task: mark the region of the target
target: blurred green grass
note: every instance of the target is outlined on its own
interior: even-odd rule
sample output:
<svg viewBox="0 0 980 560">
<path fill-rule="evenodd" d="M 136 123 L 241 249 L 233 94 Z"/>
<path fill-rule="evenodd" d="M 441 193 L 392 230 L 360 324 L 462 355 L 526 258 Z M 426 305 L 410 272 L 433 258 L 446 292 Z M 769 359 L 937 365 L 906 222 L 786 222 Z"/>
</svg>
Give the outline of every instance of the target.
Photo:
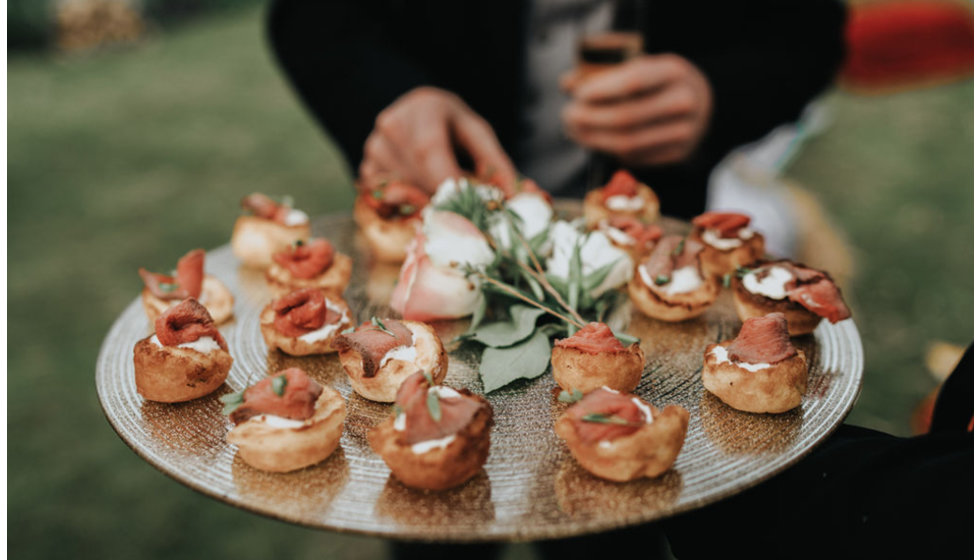
<svg viewBox="0 0 980 560">
<path fill-rule="evenodd" d="M 384 554 L 383 541 L 301 528 L 242 512 L 201 496 L 157 472 L 123 445 L 102 416 L 92 382 L 98 348 L 112 321 L 141 289 L 135 268 L 165 269 L 189 247 L 212 248 L 227 242 L 240 196 L 250 191 L 290 194 L 313 215 L 350 208 L 350 177 L 334 148 L 303 112 L 276 71 L 262 40 L 262 10 L 253 7 L 189 24 L 170 34 L 152 37 L 134 48 L 74 57 L 34 54 L 8 58 L 8 551 L 17 558 L 51 558 L 70 552 L 79 557 L 375 558 Z M 836 91 L 827 100 L 836 116 L 826 133 L 809 142 L 789 174 L 818 195 L 857 248 L 860 269 L 852 292 L 867 353 L 867 381 L 851 422 L 904 434 L 910 409 L 935 385 L 922 364 L 926 342 L 938 338 L 964 344 L 972 339 L 972 82 L 884 97 L 859 98 Z"/>
</svg>

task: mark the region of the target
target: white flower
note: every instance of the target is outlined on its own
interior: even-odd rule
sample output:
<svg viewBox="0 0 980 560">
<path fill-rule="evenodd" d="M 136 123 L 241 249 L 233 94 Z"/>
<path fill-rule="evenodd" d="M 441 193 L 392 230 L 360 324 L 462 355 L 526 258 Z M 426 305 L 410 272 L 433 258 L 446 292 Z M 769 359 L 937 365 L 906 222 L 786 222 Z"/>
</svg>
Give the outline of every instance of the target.
<svg viewBox="0 0 980 560">
<path fill-rule="evenodd" d="M 612 245 L 608 238 L 600 232 L 595 231 L 585 235 L 574 224 L 564 221 L 556 221 L 552 227 L 549 237 L 554 247 L 552 255 L 547 262 L 548 273 L 566 281 L 570 276 L 570 268 L 576 244 L 581 246 L 580 252 L 583 277 L 610 264 L 614 263 L 602 283 L 590 292 L 590 296 L 597 298 L 607 291 L 617 288 L 632 279 L 633 269 L 632 260 L 628 254 Z"/>
</svg>

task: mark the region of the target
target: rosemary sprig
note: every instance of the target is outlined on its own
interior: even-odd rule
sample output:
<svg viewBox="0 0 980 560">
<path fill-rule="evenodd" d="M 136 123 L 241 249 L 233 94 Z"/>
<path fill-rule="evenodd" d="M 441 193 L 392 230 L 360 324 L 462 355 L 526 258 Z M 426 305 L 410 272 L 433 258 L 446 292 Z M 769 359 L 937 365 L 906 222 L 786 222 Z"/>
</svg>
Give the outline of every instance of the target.
<svg viewBox="0 0 980 560">
<path fill-rule="evenodd" d="M 607 413 L 588 413 L 580 419 L 585 422 L 628 426 L 641 426 L 644 424 L 640 422 L 631 422 L 621 417 Z"/>
<path fill-rule="evenodd" d="M 285 375 L 279 375 L 272 379 L 271 386 L 272 390 L 277 396 L 282 397 L 284 394 L 287 383 L 287 379 Z"/>
<path fill-rule="evenodd" d="M 235 411 L 243 402 L 244 398 L 244 391 L 241 392 L 233 393 L 221 396 L 219 399 L 224 405 L 222 412 L 223 415 L 229 415 Z"/>
<path fill-rule="evenodd" d="M 567 323 L 574 325 L 580 329 L 585 326 L 585 322 L 561 314 L 549 307 L 523 294 L 515 288 L 480 271 L 474 270 L 469 273 L 494 286 L 499 290 L 507 294 L 528 304 L 543 310 Z"/>
<path fill-rule="evenodd" d="M 438 392 L 430 390 L 427 394 L 427 406 L 430 417 L 437 423 L 441 421 L 442 415 Z"/>
<path fill-rule="evenodd" d="M 384 325 L 383 321 L 374 316 L 372 316 L 370 320 L 375 329 L 382 331 L 390 336 L 395 337 L 397 336 Z"/>
</svg>

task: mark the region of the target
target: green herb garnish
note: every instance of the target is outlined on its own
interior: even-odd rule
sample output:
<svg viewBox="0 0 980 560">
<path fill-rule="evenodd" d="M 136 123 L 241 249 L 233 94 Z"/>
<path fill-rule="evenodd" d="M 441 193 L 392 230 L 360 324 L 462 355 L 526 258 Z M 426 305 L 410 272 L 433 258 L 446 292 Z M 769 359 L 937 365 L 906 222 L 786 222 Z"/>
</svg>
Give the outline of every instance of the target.
<svg viewBox="0 0 980 560">
<path fill-rule="evenodd" d="M 580 390 L 576 389 L 570 392 L 566 391 L 568 390 L 563 391 L 559 394 L 558 399 L 560 402 L 569 403 L 573 403 L 577 402 L 582 399 L 583 395 Z"/>
<path fill-rule="evenodd" d="M 395 403 L 392 410 L 393 415 L 397 417 L 398 416 L 404 413 L 404 410 L 399 404 Z"/>
<path fill-rule="evenodd" d="M 736 270 L 735 275 L 740 279 L 749 274 L 754 273 L 757 269 L 752 269 L 745 267 L 739 266 Z"/>
<path fill-rule="evenodd" d="M 581 420 L 586 422 L 606 424 L 610 424 L 628 426 L 642 426 L 642 423 L 632 422 L 615 415 L 606 413 L 590 413 L 583 416 Z"/>
<path fill-rule="evenodd" d="M 418 208 L 412 204 L 403 204 L 399 206 L 399 210 L 400 214 L 407 216 L 414 214 Z"/>
<path fill-rule="evenodd" d="M 294 248 L 298 248 L 303 246 L 306 243 L 302 240 L 300 239 L 296 239 L 298 240 L 294 241 Z"/>
<path fill-rule="evenodd" d="M 235 411 L 243 402 L 244 398 L 244 391 L 237 393 L 231 393 L 220 397 L 219 399 L 224 405 L 222 412 L 223 415 L 229 415 Z"/>
<path fill-rule="evenodd" d="M 178 283 L 160 283 L 159 286 L 160 290 L 166 293 L 175 291 L 178 287 Z"/>
<path fill-rule="evenodd" d="M 383 321 L 372 315 L 371 320 L 372 325 L 379 330 L 393 337 L 397 336 L 384 325 Z"/>
<path fill-rule="evenodd" d="M 430 417 L 436 422 L 440 422 L 442 416 L 438 393 L 430 390 L 427 395 L 427 406 Z"/>
<path fill-rule="evenodd" d="M 675 257 L 679 256 L 683 253 L 685 246 L 685 240 L 683 238 L 673 250 L 671 254 Z"/>
<path fill-rule="evenodd" d="M 277 396 L 282 397 L 284 394 L 287 383 L 287 379 L 285 375 L 280 375 L 272 379 L 271 386 L 272 390 Z"/>
<path fill-rule="evenodd" d="M 669 283 L 670 281 L 670 277 L 666 275 L 659 275 L 655 278 L 654 282 L 656 285 L 661 286 Z"/>
<path fill-rule="evenodd" d="M 371 192 L 371 196 L 375 199 L 377 200 L 381 200 L 383 196 L 383 191 L 381 190 L 375 190 Z"/>
<path fill-rule="evenodd" d="M 731 282 L 731 273 L 726 273 L 723 277 L 723 286 L 726 288 L 730 288 Z"/>
<path fill-rule="evenodd" d="M 423 370 L 422 373 L 426 380 L 430 386 L 434 386 L 435 384 L 434 380 L 431 373 L 428 371 Z"/>
</svg>

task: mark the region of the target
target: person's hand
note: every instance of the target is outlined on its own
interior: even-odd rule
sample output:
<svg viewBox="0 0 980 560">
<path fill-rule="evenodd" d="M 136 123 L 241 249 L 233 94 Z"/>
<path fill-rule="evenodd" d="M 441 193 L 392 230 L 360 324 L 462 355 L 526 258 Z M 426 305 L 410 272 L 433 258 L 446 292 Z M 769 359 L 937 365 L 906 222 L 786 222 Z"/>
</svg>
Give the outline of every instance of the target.
<svg viewBox="0 0 980 560">
<path fill-rule="evenodd" d="M 419 87 L 404 94 L 381 112 L 376 119 L 375 127 L 365 143 L 364 156 L 359 171 L 363 184 L 375 184 L 386 179 L 400 179 L 411 183 L 431 193 L 448 177 L 457 177 L 464 174 L 454 154 L 455 147 L 463 150 L 474 160 L 476 176 L 496 176 L 509 184 L 515 180 L 516 172 L 512 163 L 500 145 L 491 126 L 471 109 L 457 96 L 447 91 L 431 87 Z"/>
<path fill-rule="evenodd" d="M 563 82 L 573 98 L 563 110 L 562 118 L 569 136 L 585 147 L 612 155 L 624 164 L 632 166 L 650 166 L 679 162 L 691 155 L 705 134 L 712 111 L 712 93 L 709 83 L 701 71 L 687 60 L 677 55 L 644 55 L 583 79 L 568 78 Z"/>
</svg>

